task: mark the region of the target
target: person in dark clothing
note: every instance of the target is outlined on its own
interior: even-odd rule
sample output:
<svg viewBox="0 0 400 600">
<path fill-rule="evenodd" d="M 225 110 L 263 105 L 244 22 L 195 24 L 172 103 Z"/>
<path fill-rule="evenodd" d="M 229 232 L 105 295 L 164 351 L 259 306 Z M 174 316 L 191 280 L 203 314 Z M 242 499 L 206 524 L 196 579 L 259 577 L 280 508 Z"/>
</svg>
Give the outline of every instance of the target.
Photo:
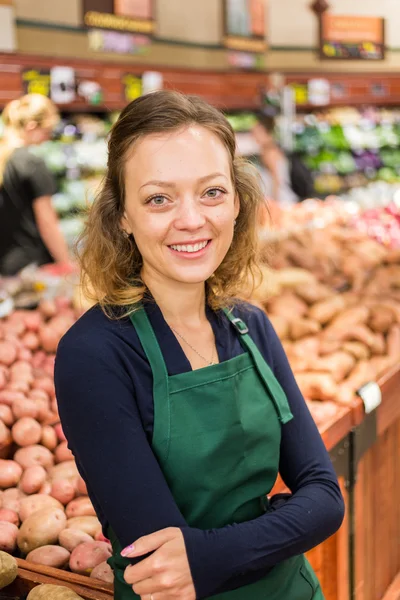
<svg viewBox="0 0 400 600">
<path fill-rule="evenodd" d="M 334 533 L 343 521 L 343 498 L 327 452 L 290 369 L 285 353 L 264 311 L 237 299 L 256 263 L 257 212 L 264 199 L 256 176 L 235 154 L 235 134 L 222 114 L 200 99 L 165 90 L 138 98 L 123 110 L 110 135 L 107 177 L 87 219 L 81 262 L 84 285 L 97 304 L 87 311 L 60 341 L 55 362 L 55 386 L 63 429 L 102 526 L 113 547 L 114 595 L 115 600 L 192 600 L 206 598 L 233 600 L 323 600 L 323 592 L 304 553 Z M 279 471 L 291 492 L 286 497 L 269 497 Z"/>
<path fill-rule="evenodd" d="M 40 144 L 48 139 L 58 119 L 56 107 L 48 98 L 34 93 L 10 102 L 1 113 L 5 128 L 3 139 L 0 144 L 0 275 L 13 275 L 29 264 L 34 263 L 40 266 L 52 262 L 63 263 L 68 268 L 70 261 L 68 247 L 59 227 L 57 216 L 52 205 L 51 197 L 55 192 L 55 183 L 43 160 L 30 152 L 27 146 Z"/>
</svg>

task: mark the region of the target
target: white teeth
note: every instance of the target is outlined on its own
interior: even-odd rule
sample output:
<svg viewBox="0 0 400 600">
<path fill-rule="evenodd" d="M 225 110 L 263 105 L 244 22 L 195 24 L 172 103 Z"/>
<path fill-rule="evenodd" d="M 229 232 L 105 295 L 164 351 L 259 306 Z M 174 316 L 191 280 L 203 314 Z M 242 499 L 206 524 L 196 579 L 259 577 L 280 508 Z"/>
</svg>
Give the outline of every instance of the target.
<svg viewBox="0 0 400 600">
<path fill-rule="evenodd" d="M 171 245 L 171 248 L 179 252 L 196 252 L 204 248 L 208 243 L 208 241 L 203 242 L 192 245 Z"/>
</svg>

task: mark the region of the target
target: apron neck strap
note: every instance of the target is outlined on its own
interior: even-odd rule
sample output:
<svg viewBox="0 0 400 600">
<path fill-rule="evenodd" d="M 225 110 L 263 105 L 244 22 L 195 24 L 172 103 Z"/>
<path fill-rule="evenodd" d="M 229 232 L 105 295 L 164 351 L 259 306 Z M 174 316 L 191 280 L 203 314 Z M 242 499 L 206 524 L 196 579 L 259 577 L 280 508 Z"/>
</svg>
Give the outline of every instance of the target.
<svg viewBox="0 0 400 600">
<path fill-rule="evenodd" d="M 281 423 L 285 424 L 293 418 L 285 393 L 277 379 L 249 334 L 249 330 L 245 322 L 241 319 L 234 316 L 230 310 L 224 309 L 225 314 L 239 335 L 239 339 L 243 347 L 248 351 L 252 358 L 259 374 L 274 404 Z"/>
</svg>

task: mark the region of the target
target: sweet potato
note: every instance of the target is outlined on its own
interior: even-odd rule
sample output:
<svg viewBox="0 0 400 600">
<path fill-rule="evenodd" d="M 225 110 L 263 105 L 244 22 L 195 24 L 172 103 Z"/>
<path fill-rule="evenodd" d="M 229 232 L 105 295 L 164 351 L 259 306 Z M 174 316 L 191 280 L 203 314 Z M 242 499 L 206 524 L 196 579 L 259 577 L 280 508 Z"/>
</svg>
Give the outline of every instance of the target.
<svg viewBox="0 0 400 600">
<path fill-rule="evenodd" d="M 376 332 L 384 333 L 388 332 L 392 324 L 395 322 L 396 318 L 394 311 L 390 307 L 383 305 L 376 305 L 371 308 L 370 313 L 368 324 L 371 329 Z"/>
<path fill-rule="evenodd" d="M 50 467 L 54 464 L 54 459 L 52 453 L 46 448 L 42 446 L 38 445 L 33 445 L 18 449 L 14 456 L 15 461 L 19 463 L 22 467 L 24 469 L 28 468 L 29 466 L 40 465 L 46 468 Z"/>
<path fill-rule="evenodd" d="M 19 515 L 22 522 L 26 521 L 33 513 L 44 510 L 51 510 L 55 509 L 64 510 L 63 505 L 57 500 L 51 496 L 43 494 L 33 494 L 35 495 L 28 496 L 24 498 L 20 501 L 20 506 Z"/>
<path fill-rule="evenodd" d="M 0 459 L 0 486 L 2 489 L 15 487 L 19 481 L 21 477 L 22 473 L 22 468 L 18 463 L 13 460 L 6 460 Z"/>
<path fill-rule="evenodd" d="M 91 578 L 95 579 L 111 584 L 114 582 L 114 574 L 109 564 L 105 561 L 94 567 L 90 574 Z"/>
<path fill-rule="evenodd" d="M 360 342 L 354 342 L 344 342 L 342 346 L 343 350 L 348 353 L 351 354 L 358 360 L 368 359 L 370 356 L 370 349 L 365 345 Z"/>
<path fill-rule="evenodd" d="M 338 351 L 342 348 L 342 343 L 339 339 L 324 338 L 322 334 L 319 341 L 319 355 L 323 356 L 332 354 Z"/>
<path fill-rule="evenodd" d="M 4 552 L 0 552 L 0 590 L 10 585 L 16 579 L 18 572 L 18 568 L 16 560 L 8 553 Z"/>
<path fill-rule="evenodd" d="M 273 326 L 278 336 L 281 340 L 287 337 L 288 335 L 289 328 L 289 324 L 286 318 L 285 317 L 278 315 L 274 315 L 270 314 L 269 319 Z"/>
<path fill-rule="evenodd" d="M 295 292 L 299 297 L 310 305 L 326 300 L 334 295 L 331 289 L 323 284 L 317 283 L 304 283 L 295 287 Z"/>
<path fill-rule="evenodd" d="M 351 328 L 355 325 L 361 324 L 365 324 L 367 322 L 369 315 L 369 310 L 366 306 L 358 305 L 345 309 L 334 318 L 329 325 L 329 330 L 334 329 L 344 329 Z"/>
<path fill-rule="evenodd" d="M 375 381 L 376 375 L 371 366 L 371 361 L 359 361 L 350 374 L 348 378 L 344 382 L 346 386 L 354 391 L 356 391 L 363 385 L 370 381 Z"/>
<path fill-rule="evenodd" d="M 40 465 L 35 465 L 27 468 L 23 473 L 20 482 L 20 487 L 24 493 L 29 494 L 34 494 L 38 493 L 45 481 L 47 477 L 47 473 L 45 469 Z"/>
<path fill-rule="evenodd" d="M 375 333 L 373 343 L 370 348 L 371 350 L 371 354 L 374 355 L 382 355 L 386 353 L 386 342 L 383 334 L 381 333 Z"/>
<path fill-rule="evenodd" d="M 96 516 L 95 511 L 89 497 L 85 496 L 80 497 L 70 501 L 66 508 L 66 512 L 67 518 L 77 517 L 82 516 Z"/>
<path fill-rule="evenodd" d="M 42 429 L 40 424 L 34 419 L 30 417 L 23 417 L 17 421 L 13 426 L 11 431 L 13 439 L 18 445 L 22 447 L 31 446 L 38 443 L 41 439 L 42 435 Z"/>
<path fill-rule="evenodd" d="M 97 542 L 93 541 L 80 544 L 72 551 L 69 563 L 71 571 L 80 574 L 90 574 L 94 567 L 107 560 L 111 555 L 111 549 L 110 545 L 104 542 Z"/>
<path fill-rule="evenodd" d="M 64 511 L 57 508 L 45 508 L 30 515 L 22 524 L 18 533 L 17 542 L 19 548 L 23 553 L 27 554 L 33 550 L 42 546 L 55 544 L 57 542 L 60 532 L 65 528 L 66 518 Z"/>
<path fill-rule="evenodd" d="M 74 498 L 76 493 L 75 484 L 72 480 L 58 479 L 52 482 L 50 492 L 51 496 L 55 498 L 64 505 L 69 505 Z M 67 514 L 68 517 L 77 516 L 82 516 L 77 514 Z M 94 513 L 87 513 L 90 514 L 96 514 Z"/>
<path fill-rule="evenodd" d="M 343 297 L 339 295 L 337 295 L 325 300 L 317 303 L 312 306 L 309 311 L 308 315 L 311 319 L 315 320 L 324 325 L 330 321 L 338 314 L 345 309 L 346 303 Z"/>
<path fill-rule="evenodd" d="M 83 600 L 83 598 L 67 587 L 57 585 L 47 584 L 43 584 L 33 588 L 29 593 L 26 600 Z"/>
<path fill-rule="evenodd" d="M 305 356 L 309 359 L 318 356 L 319 351 L 320 343 L 319 339 L 315 336 L 308 336 L 300 340 L 299 340 L 292 344 L 292 354 L 301 358 Z"/>
<path fill-rule="evenodd" d="M 290 335 L 291 339 L 296 340 L 303 338 L 310 335 L 315 335 L 319 333 L 321 326 L 319 322 L 317 321 L 305 318 L 297 318 L 290 322 Z"/>
<path fill-rule="evenodd" d="M 59 537 L 59 544 L 70 552 L 71 552 L 79 545 L 85 542 L 93 542 L 93 538 L 88 534 L 84 532 L 79 530 L 69 529 L 65 529 L 60 532 Z"/>
<path fill-rule="evenodd" d="M 337 386 L 332 376 L 326 373 L 316 373 L 300 373 L 296 375 L 296 380 L 301 391 L 304 396 L 312 400 L 335 400 L 338 390 Z"/>
<path fill-rule="evenodd" d="M 391 327 L 387 337 L 387 353 L 390 357 L 395 359 L 400 360 L 400 325 L 396 324 Z"/>
<path fill-rule="evenodd" d="M 18 527 L 14 524 L 7 521 L 0 521 L 0 550 L 5 552 L 12 553 L 15 551 L 17 543 Z"/>
<path fill-rule="evenodd" d="M 310 370 L 323 372 L 325 371 L 331 374 L 335 382 L 338 383 L 345 379 L 345 378 L 355 366 L 356 361 L 354 357 L 348 353 L 340 351 L 318 359 L 311 364 Z"/>
<path fill-rule="evenodd" d="M 64 568 L 68 564 L 70 557 L 70 552 L 66 549 L 57 545 L 46 545 L 35 549 L 28 553 L 25 560 L 30 563 L 47 566 L 55 568 Z"/>
<path fill-rule="evenodd" d="M 102 529 L 100 523 L 96 517 L 92 516 L 83 516 L 79 517 L 74 517 L 67 520 L 66 529 L 77 529 L 83 531 L 87 533 L 93 537 Z"/>
<path fill-rule="evenodd" d="M 306 303 L 292 293 L 283 293 L 283 294 L 271 300 L 268 304 L 268 314 L 278 315 L 290 320 L 303 316 L 307 311 L 307 307 Z"/>
</svg>

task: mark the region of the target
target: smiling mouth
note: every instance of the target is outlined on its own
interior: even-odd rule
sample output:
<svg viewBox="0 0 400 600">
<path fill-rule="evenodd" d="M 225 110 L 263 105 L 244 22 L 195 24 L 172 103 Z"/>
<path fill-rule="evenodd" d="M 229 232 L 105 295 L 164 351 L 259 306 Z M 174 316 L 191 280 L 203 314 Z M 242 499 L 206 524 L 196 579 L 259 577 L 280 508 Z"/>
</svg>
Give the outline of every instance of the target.
<svg viewBox="0 0 400 600">
<path fill-rule="evenodd" d="M 199 252 L 200 251 L 204 249 L 211 241 L 212 240 L 204 240 L 204 241 L 193 244 L 175 244 L 168 246 L 172 249 L 178 252 L 193 253 Z"/>
</svg>

